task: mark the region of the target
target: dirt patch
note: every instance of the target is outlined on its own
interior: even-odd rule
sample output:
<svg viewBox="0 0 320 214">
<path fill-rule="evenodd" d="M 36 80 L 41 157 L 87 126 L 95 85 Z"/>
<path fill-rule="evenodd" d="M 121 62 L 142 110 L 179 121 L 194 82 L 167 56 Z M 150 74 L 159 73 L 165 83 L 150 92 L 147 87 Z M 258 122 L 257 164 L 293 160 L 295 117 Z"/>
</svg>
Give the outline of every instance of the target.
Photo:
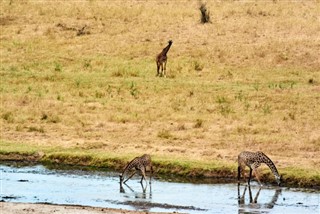
<svg viewBox="0 0 320 214">
<path fill-rule="evenodd" d="M 0 26 L 3 26 L 12 24 L 15 20 L 16 18 L 13 16 L 7 15 L 9 16 L 6 16 L 0 17 Z"/>
<path fill-rule="evenodd" d="M 194 211 L 206 211 L 206 209 L 203 209 L 192 206 L 180 206 L 168 204 L 164 203 L 166 204 L 155 203 L 144 201 L 128 201 L 124 202 L 112 201 L 112 203 L 132 206 L 137 207 L 142 210 L 144 210 L 152 208 L 156 208 L 173 209 L 180 209 Z"/>
<path fill-rule="evenodd" d="M 58 205 L 48 204 L 38 204 L 18 203 L 0 202 L 1 212 L 1 213 L 22 214 L 29 214 L 33 213 L 42 214 L 58 213 L 71 214 L 100 214 L 104 213 L 113 214 L 140 214 L 145 213 L 147 212 L 127 211 L 129 210 L 118 209 L 102 208 L 83 206 Z M 157 214 L 156 212 L 152 212 L 152 213 Z"/>
</svg>

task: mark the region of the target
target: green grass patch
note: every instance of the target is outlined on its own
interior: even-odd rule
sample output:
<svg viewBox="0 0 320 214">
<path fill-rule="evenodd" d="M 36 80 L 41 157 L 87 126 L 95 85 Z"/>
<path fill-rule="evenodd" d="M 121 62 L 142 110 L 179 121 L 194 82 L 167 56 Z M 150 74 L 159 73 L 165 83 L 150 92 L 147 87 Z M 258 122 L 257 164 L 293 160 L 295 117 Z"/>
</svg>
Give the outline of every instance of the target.
<svg viewBox="0 0 320 214">
<path fill-rule="evenodd" d="M 64 149 L 57 147 L 30 146 L 26 144 L 0 141 L 0 153 L 1 161 L 14 160 L 38 162 L 51 167 L 67 166 L 76 167 L 82 166 L 92 168 L 98 170 L 109 169 L 116 170 L 120 172 L 125 166 L 135 155 L 118 155 L 102 152 L 98 152 L 94 150 L 84 150 L 77 148 L 70 148 Z M 194 178 L 204 178 L 221 179 L 225 181 L 236 181 L 236 171 L 237 167 L 236 163 L 230 163 L 218 161 L 193 161 L 184 159 L 154 156 L 152 158 L 156 174 L 163 177 L 173 177 L 177 176 L 179 180 Z M 319 170 L 311 172 L 300 168 L 284 168 L 279 170 L 283 177 L 284 185 L 287 186 L 305 187 L 318 188 L 320 185 L 320 177 Z M 267 170 L 263 170 L 263 178 L 265 182 L 274 182 L 273 175 Z"/>
</svg>

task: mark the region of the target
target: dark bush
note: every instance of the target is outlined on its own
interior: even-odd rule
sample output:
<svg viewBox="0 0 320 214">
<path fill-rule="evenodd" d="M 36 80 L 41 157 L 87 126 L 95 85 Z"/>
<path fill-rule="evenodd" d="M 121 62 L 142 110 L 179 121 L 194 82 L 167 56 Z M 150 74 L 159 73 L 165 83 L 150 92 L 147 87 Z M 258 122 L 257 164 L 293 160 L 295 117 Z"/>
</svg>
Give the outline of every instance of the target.
<svg viewBox="0 0 320 214">
<path fill-rule="evenodd" d="M 210 23 L 210 14 L 207 8 L 206 9 L 206 5 L 205 3 L 201 3 L 200 8 L 199 7 L 201 14 L 201 23 L 205 24 L 206 23 Z"/>
</svg>

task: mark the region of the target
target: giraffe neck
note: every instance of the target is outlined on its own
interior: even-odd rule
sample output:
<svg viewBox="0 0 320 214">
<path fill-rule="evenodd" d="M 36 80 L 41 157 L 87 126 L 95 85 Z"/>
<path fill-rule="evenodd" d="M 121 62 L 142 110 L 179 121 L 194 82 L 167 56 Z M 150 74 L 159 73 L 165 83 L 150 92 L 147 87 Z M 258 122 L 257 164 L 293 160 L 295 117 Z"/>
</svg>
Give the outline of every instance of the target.
<svg viewBox="0 0 320 214">
<path fill-rule="evenodd" d="M 136 161 L 137 163 L 138 159 L 137 157 L 135 158 L 127 165 L 123 171 L 122 176 L 136 166 Z"/>
<path fill-rule="evenodd" d="M 162 54 L 162 55 L 166 55 L 170 48 L 172 44 L 173 43 L 170 43 L 163 49 Z"/>
<path fill-rule="evenodd" d="M 264 154 L 265 153 L 260 152 L 260 153 L 262 157 L 262 162 L 266 164 L 270 169 L 276 178 L 279 178 L 280 176 L 276 167 L 269 157 Z"/>
</svg>

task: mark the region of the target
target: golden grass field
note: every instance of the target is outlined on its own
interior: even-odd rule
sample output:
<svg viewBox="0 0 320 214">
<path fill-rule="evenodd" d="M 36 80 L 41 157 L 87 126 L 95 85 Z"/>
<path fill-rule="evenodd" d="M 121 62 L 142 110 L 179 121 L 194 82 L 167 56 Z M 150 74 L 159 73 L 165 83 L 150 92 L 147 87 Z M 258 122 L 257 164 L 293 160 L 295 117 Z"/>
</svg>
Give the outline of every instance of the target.
<svg viewBox="0 0 320 214">
<path fill-rule="evenodd" d="M 0 31 L 1 64 L 0 68 L 1 82 L 0 90 L 1 96 L 0 116 L 1 134 L 1 155 L 37 153 L 44 159 L 54 161 L 61 154 L 73 164 L 77 164 L 80 156 L 92 158 L 99 162 L 109 158 L 127 161 L 138 155 L 149 152 L 158 165 L 158 171 L 166 172 L 165 167 L 171 167 L 169 172 L 190 176 L 194 174 L 203 175 L 225 170 L 235 179 L 237 154 L 244 150 L 256 151 L 261 150 L 273 160 L 284 178 L 296 185 L 320 186 L 320 5 L 319 1 L 208 1 L 207 6 L 210 12 L 211 24 L 200 24 L 199 2 L 190 0 L 168 1 L 127 0 L 111 1 L 88 0 L 64 1 L 1 0 Z M 167 78 L 156 77 L 155 57 L 166 46 L 169 39 L 173 39 L 173 45 L 168 53 Z M 181 174 L 178 166 L 187 171 Z M 270 173 L 264 166 L 266 174 Z"/>
</svg>

